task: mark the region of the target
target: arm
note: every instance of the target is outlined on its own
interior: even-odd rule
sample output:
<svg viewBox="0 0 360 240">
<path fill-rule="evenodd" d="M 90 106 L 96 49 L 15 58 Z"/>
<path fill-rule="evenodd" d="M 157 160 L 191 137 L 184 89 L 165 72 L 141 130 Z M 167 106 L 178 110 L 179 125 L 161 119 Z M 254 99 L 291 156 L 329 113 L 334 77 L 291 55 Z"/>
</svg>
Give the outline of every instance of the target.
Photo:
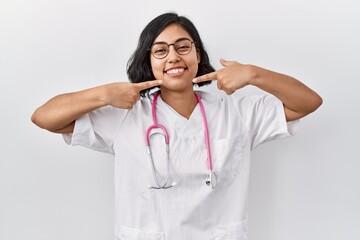
<svg viewBox="0 0 360 240">
<path fill-rule="evenodd" d="M 198 77 L 193 80 L 194 83 L 211 80 L 216 80 L 218 88 L 224 91 L 228 94 L 231 94 L 235 91 L 247 85 L 253 85 L 277 97 L 283 102 L 286 118 L 287 121 L 291 121 L 301 118 L 314 111 L 322 104 L 322 98 L 315 92 L 299 81 L 289 76 L 251 65 L 246 65 L 233 61 L 226 61 L 221 58 L 221 63 L 224 67 L 223 69 Z"/>
<path fill-rule="evenodd" d="M 40 127 L 56 133 L 72 133 L 75 125 L 75 120 L 81 116 L 98 108 L 108 105 L 115 107 L 126 109 L 131 109 L 136 102 L 140 97 L 139 93 L 141 90 L 160 85 L 161 81 L 156 80 L 154 81 L 150 81 L 139 83 L 112 83 L 76 92 L 58 95 L 48 101 L 34 112 L 31 119 L 36 125 Z"/>
<path fill-rule="evenodd" d="M 249 84 L 256 86 L 265 91 L 270 93 L 278 98 L 283 102 L 287 122 L 288 121 L 292 121 L 303 117 L 316 110 L 322 103 L 322 98 L 315 92 L 299 81 L 289 76 L 264 69 L 254 66 L 250 66 L 248 67 L 253 68 L 254 76 L 250 81 Z"/>
</svg>

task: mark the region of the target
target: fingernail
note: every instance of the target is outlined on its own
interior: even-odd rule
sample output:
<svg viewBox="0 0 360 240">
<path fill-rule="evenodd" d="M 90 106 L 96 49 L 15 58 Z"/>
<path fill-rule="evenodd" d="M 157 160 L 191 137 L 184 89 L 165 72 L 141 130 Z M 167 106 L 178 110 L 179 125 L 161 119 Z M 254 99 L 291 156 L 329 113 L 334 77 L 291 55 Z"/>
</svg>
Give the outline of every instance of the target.
<svg viewBox="0 0 360 240">
<path fill-rule="evenodd" d="M 197 82 L 197 78 L 195 78 L 191 81 L 195 83 Z"/>
<path fill-rule="evenodd" d="M 160 85 L 164 82 L 162 80 L 158 80 L 157 83 L 159 85 Z"/>
</svg>

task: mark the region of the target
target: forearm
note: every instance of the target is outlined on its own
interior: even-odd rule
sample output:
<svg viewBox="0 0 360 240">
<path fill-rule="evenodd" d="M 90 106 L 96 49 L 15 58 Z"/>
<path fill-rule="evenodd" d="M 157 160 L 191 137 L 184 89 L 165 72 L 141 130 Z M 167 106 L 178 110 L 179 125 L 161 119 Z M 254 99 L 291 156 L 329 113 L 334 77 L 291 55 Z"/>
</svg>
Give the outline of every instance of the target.
<svg viewBox="0 0 360 240">
<path fill-rule="evenodd" d="M 56 133 L 70 133 L 73 129 L 75 120 L 81 116 L 98 108 L 108 105 L 118 108 L 131 110 L 133 106 L 140 98 L 140 91 L 158 86 L 162 84 L 162 80 L 153 80 L 139 83 L 116 82 L 81 91 L 77 92 L 59 95 L 51 99 L 35 111 L 32 117 L 33 122 L 40 127 Z"/>
<path fill-rule="evenodd" d="M 105 91 L 104 86 L 101 86 L 77 92 L 64 94 L 59 95 L 51 99 L 35 111 L 32 116 L 32 121 L 38 126 L 53 132 L 58 132 L 72 124 L 76 119 L 85 114 L 98 108 L 106 105 L 105 97 Z"/>
<path fill-rule="evenodd" d="M 322 100 L 319 95 L 304 84 L 297 80 L 292 77 L 282 74 L 271 71 L 259 67 L 253 66 L 249 66 L 252 68 L 253 76 L 250 81 L 250 84 L 255 86 L 275 96 L 280 99 L 283 103 L 285 108 L 287 120 L 293 120 L 304 116 L 314 111 L 322 104 Z"/>
</svg>

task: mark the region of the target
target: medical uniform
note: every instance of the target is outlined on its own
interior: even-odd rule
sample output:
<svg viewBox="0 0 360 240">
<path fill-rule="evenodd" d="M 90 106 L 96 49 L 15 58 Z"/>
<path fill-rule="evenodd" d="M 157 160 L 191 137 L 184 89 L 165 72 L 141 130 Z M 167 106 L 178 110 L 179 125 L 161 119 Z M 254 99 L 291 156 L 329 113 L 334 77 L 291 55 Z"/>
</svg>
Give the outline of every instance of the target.
<svg viewBox="0 0 360 240">
<path fill-rule="evenodd" d="M 213 189 L 205 184 L 205 178 L 208 172 L 203 120 L 198 103 L 189 119 L 182 117 L 159 97 L 156 108 L 158 122 L 166 127 L 170 138 L 169 180 L 177 185 L 168 189 L 151 189 L 155 184 L 151 162 L 145 146 L 145 131 L 153 122 L 152 118 L 151 99 L 145 98 L 137 102 L 131 111 L 108 106 L 101 108 L 83 116 L 76 121 L 73 134 L 64 135 L 65 141 L 72 145 L 78 145 L 115 155 L 114 171 L 115 201 L 115 240 L 192 240 L 227 240 L 232 239 L 240 240 L 247 239 L 247 206 L 251 151 L 262 143 L 294 134 L 298 121 L 286 123 L 283 105 L 278 99 L 271 95 L 259 96 L 242 96 L 236 93 L 230 96 L 223 95 L 217 96 L 212 93 L 198 92 L 204 105 L 209 128 L 213 170 L 217 175 L 217 187 Z M 166 166 L 164 140 L 161 135 L 155 134 L 151 139 L 151 146 L 157 174 L 162 180 L 166 175 Z"/>
</svg>

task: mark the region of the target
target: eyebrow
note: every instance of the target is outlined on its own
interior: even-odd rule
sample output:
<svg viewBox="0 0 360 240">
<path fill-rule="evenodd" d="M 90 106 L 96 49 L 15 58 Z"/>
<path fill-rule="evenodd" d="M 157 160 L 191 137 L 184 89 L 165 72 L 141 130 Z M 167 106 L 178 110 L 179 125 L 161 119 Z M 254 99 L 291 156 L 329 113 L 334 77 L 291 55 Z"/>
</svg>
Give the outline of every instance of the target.
<svg viewBox="0 0 360 240">
<path fill-rule="evenodd" d="M 179 41 L 184 40 L 188 40 L 192 42 L 194 41 L 188 38 L 184 37 L 182 38 L 180 38 L 175 41 L 176 42 L 170 43 L 173 44 Z M 158 44 L 165 44 L 170 45 L 166 42 L 164 41 L 160 41 L 158 42 L 154 42 L 153 45 Z"/>
</svg>

